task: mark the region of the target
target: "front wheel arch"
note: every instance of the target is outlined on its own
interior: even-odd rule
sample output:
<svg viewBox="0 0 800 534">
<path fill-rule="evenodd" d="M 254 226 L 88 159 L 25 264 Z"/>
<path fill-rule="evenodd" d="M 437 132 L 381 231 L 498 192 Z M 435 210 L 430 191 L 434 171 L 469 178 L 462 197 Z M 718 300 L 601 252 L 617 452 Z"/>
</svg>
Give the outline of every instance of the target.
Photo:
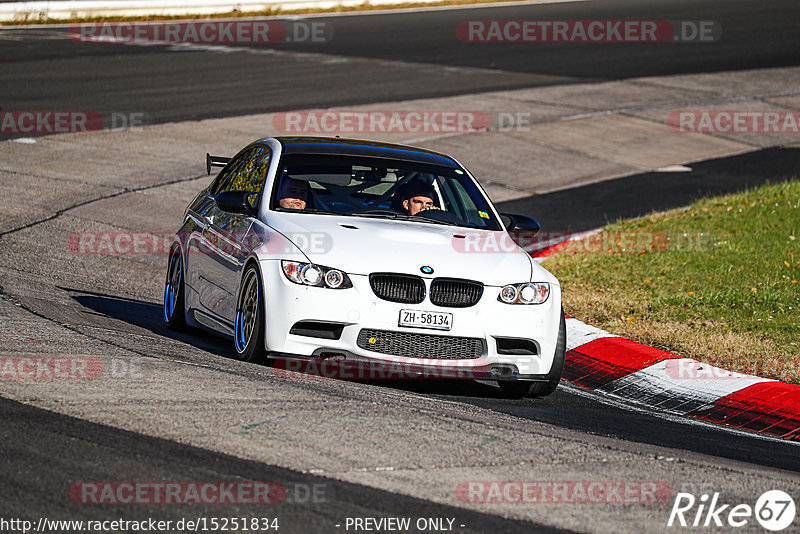
<svg viewBox="0 0 800 534">
<path fill-rule="evenodd" d="M 498 382 L 500 389 L 507 395 L 514 397 L 528 397 L 539 398 L 547 396 L 554 392 L 559 385 L 565 363 L 566 349 L 566 328 L 565 317 L 562 306 L 560 316 L 559 331 L 552 364 L 545 381 L 539 382 L 511 381 L 506 382 L 502 381 Z"/>
<path fill-rule="evenodd" d="M 163 300 L 162 317 L 164 322 L 168 328 L 179 331 L 185 329 L 187 325 L 185 318 L 185 266 L 183 252 L 179 244 L 175 243 L 171 248 L 169 253 Z"/>
<path fill-rule="evenodd" d="M 234 350 L 237 358 L 249 362 L 259 363 L 265 361 L 265 348 L 264 344 L 265 332 L 265 312 L 263 280 L 258 262 L 249 259 L 245 264 L 239 286 L 234 321 Z"/>
</svg>

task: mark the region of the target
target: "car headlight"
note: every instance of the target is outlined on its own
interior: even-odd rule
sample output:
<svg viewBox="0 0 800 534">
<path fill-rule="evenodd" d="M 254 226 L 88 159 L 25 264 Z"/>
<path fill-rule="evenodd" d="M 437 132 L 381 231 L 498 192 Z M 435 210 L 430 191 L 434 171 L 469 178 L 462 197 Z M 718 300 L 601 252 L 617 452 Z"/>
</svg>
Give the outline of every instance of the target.
<svg viewBox="0 0 800 534">
<path fill-rule="evenodd" d="M 502 287 L 498 296 L 499 301 L 509 304 L 542 304 L 548 300 L 550 292 L 550 287 L 549 283 L 543 282 L 532 282 L 528 283 L 510 284 Z"/>
<path fill-rule="evenodd" d="M 352 287 L 352 283 L 346 273 L 338 269 L 331 268 L 309 263 L 281 260 L 282 269 L 286 277 L 291 281 L 298 284 L 316 287 L 324 287 L 334 289 L 342 289 Z"/>
</svg>

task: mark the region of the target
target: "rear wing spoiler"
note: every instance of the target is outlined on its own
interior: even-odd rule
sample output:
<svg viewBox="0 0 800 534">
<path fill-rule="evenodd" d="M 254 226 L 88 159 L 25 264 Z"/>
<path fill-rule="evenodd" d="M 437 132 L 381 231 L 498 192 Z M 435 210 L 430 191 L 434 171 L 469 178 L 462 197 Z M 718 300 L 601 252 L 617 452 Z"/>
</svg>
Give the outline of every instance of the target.
<svg viewBox="0 0 800 534">
<path fill-rule="evenodd" d="M 212 166 L 213 167 L 223 167 L 227 165 L 231 158 L 218 156 L 213 156 L 208 153 L 206 155 L 206 162 L 207 172 L 210 176 Z"/>
</svg>

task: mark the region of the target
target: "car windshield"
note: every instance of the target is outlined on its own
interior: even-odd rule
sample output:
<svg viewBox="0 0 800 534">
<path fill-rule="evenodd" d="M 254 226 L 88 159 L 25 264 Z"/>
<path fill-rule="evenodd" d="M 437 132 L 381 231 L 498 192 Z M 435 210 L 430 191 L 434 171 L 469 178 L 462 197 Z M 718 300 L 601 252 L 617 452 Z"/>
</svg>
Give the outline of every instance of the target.
<svg viewBox="0 0 800 534">
<path fill-rule="evenodd" d="M 396 160 L 350 156 L 306 155 L 290 154 L 283 157 L 271 197 L 271 209 L 278 211 L 289 211 L 408 220 L 491 230 L 501 229 L 488 203 L 471 177 L 463 169 Z"/>
</svg>

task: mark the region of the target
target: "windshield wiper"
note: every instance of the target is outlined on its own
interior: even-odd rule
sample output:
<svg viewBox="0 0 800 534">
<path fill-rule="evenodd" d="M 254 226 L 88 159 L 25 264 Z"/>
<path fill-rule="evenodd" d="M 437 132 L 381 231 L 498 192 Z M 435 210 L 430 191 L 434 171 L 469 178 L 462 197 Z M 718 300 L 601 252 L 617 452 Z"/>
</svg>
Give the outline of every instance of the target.
<svg viewBox="0 0 800 534">
<path fill-rule="evenodd" d="M 275 211 L 286 213 L 303 213 L 322 214 L 341 215 L 341 214 L 324 210 L 313 208 L 298 209 L 280 208 L 274 208 Z"/>
<path fill-rule="evenodd" d="M 371 218 L 384 218 L 394 220 L 410 220 L 412 216 L 401 214 L 379 213 L 359 213 L 355 212 L 348 214 L 342 214 L 349 216 Z"/>
<path fill-rule="evenodd" d="M 382 213 L 352 213 L 348 215 L 350 216 L 372 218 L 380 218 L 392 220 L 405 220 L 410 221 L 432 223 L 453 226 L 461 226 L 463 225 L 448 221 L 443 221 L 418 215 L 414 215 Z"/>
<path fill-rule="evenodd" d="M 463 225 L 448 221 L 442 221 L 433 219 L 429 219 L 424 217 L 419 217 L 415 220 L 420 220 L 424 222 L 429 222 L 437 224 L 460 227 L 463 226 Z"/>
</svg>

